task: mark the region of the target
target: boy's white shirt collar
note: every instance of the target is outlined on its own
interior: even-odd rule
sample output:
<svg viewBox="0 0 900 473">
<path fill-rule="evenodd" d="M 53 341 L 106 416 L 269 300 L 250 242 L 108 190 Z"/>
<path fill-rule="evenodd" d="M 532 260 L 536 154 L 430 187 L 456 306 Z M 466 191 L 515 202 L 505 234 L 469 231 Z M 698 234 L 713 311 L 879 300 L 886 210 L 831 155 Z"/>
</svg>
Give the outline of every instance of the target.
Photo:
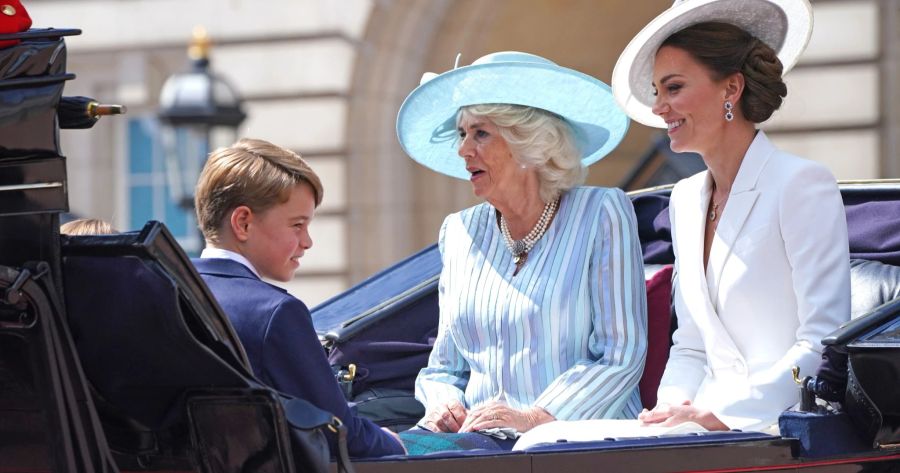
<svg viewBox="0 0 900 473">
<path fill-rule="evenodd" d="M 207 247 L 202 250 L 200 257 L 202 259 L 207 259 L 214 258 L 231 260 L 240 263 L 249 269 L 258 278 L 262 279 L 258 272 L 250 262 L 243 255 L 229 250 L 219 248 Z"/>
</svg>

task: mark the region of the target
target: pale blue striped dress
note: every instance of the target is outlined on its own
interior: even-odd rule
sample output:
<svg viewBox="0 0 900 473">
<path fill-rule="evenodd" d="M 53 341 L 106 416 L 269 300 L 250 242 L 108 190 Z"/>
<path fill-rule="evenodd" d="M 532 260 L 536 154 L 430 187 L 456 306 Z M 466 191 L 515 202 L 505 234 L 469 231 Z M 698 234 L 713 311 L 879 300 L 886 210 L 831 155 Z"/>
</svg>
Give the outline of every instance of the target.
<svg viewBox="0 0 900 473">
<path fill-rule="evenodd" d="M 491 400 L 502 400 L 518 410 L 538 405 L 560 420 L 636 417 L 641 407 L 637 386 L 643 370 L 647 344 L 645 283 L 635 215 L 630 201 L 620 189 L 576 187 L 563 195 L 557 215 L 545 235 L 537 242 L 519 273 L 513 277 L 515 265 L 498 228 L 495 209 L 486 202 L 446 217 L 438 239 L 444 265 L 439 282 L 440 322 L 437 338 L 427 367 L 422 369 L 416 381 L 416 397 L 429 409 L 456 398 L 470 408 Z"/>
</svg>

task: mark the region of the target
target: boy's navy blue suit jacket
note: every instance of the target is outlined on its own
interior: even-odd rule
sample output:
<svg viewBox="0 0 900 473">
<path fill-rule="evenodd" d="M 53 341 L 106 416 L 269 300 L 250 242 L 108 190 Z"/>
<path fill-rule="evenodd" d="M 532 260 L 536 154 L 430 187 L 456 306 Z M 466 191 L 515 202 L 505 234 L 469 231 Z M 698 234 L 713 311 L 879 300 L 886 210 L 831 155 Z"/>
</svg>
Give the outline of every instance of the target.
<svg viewBox="0 0 900 473">
<path fill-rule="evenodd" d="M 254 372 L 260 381 L 282 392 L 305 400 L 337 416 L 347 426 L 349 454 L 354 457 L 372 457 L 404 453 L 400 445 L 371 421 L 357 416 L 351 411 L 335 379 L 313 325 L 309 311 L 305 304 L 282 289 L 261 280 L 242 264 L 228 259 L 192 259 L 196 268 L 231 321 L 245 349 Z M 336 439 L 330 438 L 333 453 Z"/>
</svg>

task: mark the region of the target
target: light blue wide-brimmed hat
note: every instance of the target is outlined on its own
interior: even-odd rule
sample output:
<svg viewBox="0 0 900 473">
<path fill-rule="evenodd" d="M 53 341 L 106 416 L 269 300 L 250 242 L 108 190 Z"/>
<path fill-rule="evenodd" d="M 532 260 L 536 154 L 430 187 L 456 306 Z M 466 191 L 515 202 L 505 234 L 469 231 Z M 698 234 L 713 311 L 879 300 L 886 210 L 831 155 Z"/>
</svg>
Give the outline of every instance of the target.
<svg viewBox="0 0 900 473">
<path fill-rule="evenodd" d="M 587 166 L 603 158 L 621 142 L 629 126 L 629 119 L 616 103 L 608 85 L 595 78 L 577 71 L 559 66 L 548 60 L 532 54 L 511 51 L 493 53 L 476 60 L 472 65 L 453 69 L 439 75 L 426 72 L 419 87 L 412 91 L 400 108 L 397 120 L 397 133 L 401 146 L 412 159 L 437 172 L 461 179 L 470 179 L 464 163 L 457 153 L 457 135 L 456 116 L 460 107 L 482 104 L 505 104 L 520 105 L 543 109 L 563 117 L 572 128 L 582 156 L 582 163 Z"/>
</svg>

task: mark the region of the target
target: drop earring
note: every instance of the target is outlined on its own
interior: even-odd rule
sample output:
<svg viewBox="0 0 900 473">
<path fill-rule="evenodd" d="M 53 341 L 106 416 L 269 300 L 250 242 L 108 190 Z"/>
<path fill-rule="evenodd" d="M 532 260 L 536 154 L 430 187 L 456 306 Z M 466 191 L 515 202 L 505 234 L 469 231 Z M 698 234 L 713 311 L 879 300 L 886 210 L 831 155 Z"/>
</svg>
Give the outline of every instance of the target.
<svg viewBox="0 0 900 473">
<path fill-rule="evenodd" d="M 733 105 L 731 101 L 727 101 L 724 103 L 724 107 L 726 111 L 724 116 L 726 121 L 730 122 L 734 119 L 734 115 L 732 111 L 733 109 Z"/>
</svg>

